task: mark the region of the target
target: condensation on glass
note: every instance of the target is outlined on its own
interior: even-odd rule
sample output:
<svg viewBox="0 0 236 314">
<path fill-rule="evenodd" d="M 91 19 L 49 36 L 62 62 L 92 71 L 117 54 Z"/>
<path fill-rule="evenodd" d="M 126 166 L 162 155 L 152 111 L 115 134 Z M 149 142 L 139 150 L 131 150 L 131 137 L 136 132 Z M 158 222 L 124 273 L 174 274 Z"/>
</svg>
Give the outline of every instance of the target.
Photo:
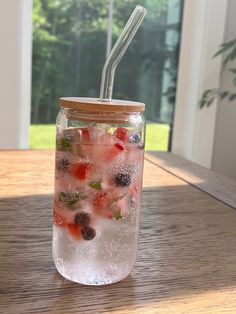
<svg viewBox="0 0 236 314">
<path fill-rule="evenodd" d="M 55 265 L 60 274 L 71 281 L 89 285 L 100 285 L 113 283 L 122 280 L 131 272 L 135 262 L 137 251 L 139 228 L 139 219 L 142 185 L 144 144 L 145 134 L 145 123 L 143 115 L 144 107 L 143 103 L 121 101 L 114 100 L 110 103 L 101 102 L 96 99 L 82 98 L 64 98 L 60 100 L 61 109 L 57 118 L 55 178 L 53 238 L 53 256 Z"/>
</svg>

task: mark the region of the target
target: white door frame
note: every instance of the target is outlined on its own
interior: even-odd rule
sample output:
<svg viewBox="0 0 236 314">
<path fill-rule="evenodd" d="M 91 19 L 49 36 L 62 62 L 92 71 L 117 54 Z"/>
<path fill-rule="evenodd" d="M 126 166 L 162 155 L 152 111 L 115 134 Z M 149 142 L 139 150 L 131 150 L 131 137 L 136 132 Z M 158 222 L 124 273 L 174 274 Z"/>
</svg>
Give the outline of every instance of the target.
<svg viewBox="0 0 236 314">
<path fill-rule="evenodd" d="M 176 105 L 174 119 L 172 146 L 172 152 L 176 154 L 200 164 L 211 169 L 217 108 L 216 102 L 209 108 L 199 109 L 197 104 L 204 90 L 214 87 L 218 87 L 220 82 L 221 58 L 211 59 L 224 39 L 225 23 L 227 11 L 228 0 L 185 0 L 182 29 L 179 67 L 176 100 Z"/>
<path fill-rule="evenodd" d="M 1 111 L 0 120 L 0 148 L 7 149 L 16 148 L 20 148 L 24 149 L 29 147 L 29 139 L 31 92 L 31 72 L 32 24 L 32 0 L 22 0 L 18 1 L 0 1 L 0 39 L 1 43 L 0 60 L 0 67 L 1 71 L 0 82 L 0 107 Z"/>
</svg>

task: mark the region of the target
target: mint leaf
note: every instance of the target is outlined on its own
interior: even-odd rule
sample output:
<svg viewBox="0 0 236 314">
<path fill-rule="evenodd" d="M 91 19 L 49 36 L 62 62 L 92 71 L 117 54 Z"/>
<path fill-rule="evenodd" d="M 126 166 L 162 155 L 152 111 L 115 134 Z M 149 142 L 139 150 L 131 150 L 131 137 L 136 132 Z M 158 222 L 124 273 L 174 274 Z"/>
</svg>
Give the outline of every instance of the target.
<svg viewBox="0 0 236 314">
<path fill-rule="evenodd" d="M 111 206 L 115 205 L 116 203 L 124 197 L 127 195 L 125 194 L 122 195 L 112 200 Z"/>
<path fill-rule="evenodd" d="M 61 151 L 71 151 L 71 139 L 67 138 L 62 138 L 58 140 L 57 145 L 57 149 Z"/>
<path fill-rule="evenodd" d="M 78 202 L 87 198 L 87 194 L 86 196 L 83 192 L 76 193 L 64 192 L 60 192 L 58 196 L 59 203 L 60 202 L 64 204 L 68 207 L 72 209 L 74 209 L 74 205 L 78 203 Z"/>
<path fill-rule="evenodd" d="M 123 216 L 121 214 L 120 208 L 115 214 L 114 216 L 116 220 L 119 220 L 123 218 Z"/>
<path fill-rule="evenodd" d="M 96 190 L 101 190 L 102 188 L 101 183 L 99 182 L 93 181 L 95 182 L 90 182 L 89 185 L 90 187 Z"/>
</svg>

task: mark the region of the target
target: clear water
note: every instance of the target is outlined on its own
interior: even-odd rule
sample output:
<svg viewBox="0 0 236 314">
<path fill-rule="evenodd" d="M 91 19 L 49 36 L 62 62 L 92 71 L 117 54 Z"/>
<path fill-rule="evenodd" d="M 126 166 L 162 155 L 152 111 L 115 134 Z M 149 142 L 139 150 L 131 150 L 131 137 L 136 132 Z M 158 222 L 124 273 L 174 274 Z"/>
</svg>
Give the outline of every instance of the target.
<svg viewBox="0 0 236 314">
<path fill-rule="evenodd" d="M 54 208 L 53 245 L 53 257 L 57 269 L 62 276 L 72 281 L 88 285 L 100 285 L 113 283 L 124 279 L 130 272 L 135 262 L 138 237 L 140 199 L 142 178 L 143 150 L 140 146 L 140 142 L 131 144 L 120 141 L 115 135 L 96 129 L 92 127 L 85 130 L 85 135 L 90 137 L 91 143 L 84 142 L 82 129 L 76 129 L 64 130 L 58 137 L 56 157 L 56 166 Z M 96 233 L 94 238 L 90 240 L 82 234 L 83 227 L 88 227 Z M 89 223 L 76 222 L 76 216 L 81 214 L 89 217 Z M 74 230 L 78 225 L 82 229 L 74 234 Z M 100 185 L 95 188 L 90 185 L 94 182 Z M 68 131 L 72 137 L 68 140 L 67 136 Z M 96 142 L 91 141 L 96 134 Z"/>
<path fill-rule="evenodd" d="M 90 285 L 100 285 L 114 283 L 124 279 L 131 271 L 135 262 L 137 250 L 138 226 L 135 220 L 131 221 L 128 218 L 122 221 L 108 220 L 101 219 L 98 224 L 96 237 L 92 240 L 88 241 L 83 240 L 77 241 L 70 237 L 65 229 L 54 225 L 53 230 L 53 258 L 57 269 L 62 276 L 72 281 L 83 284 Z"/>
</svg>

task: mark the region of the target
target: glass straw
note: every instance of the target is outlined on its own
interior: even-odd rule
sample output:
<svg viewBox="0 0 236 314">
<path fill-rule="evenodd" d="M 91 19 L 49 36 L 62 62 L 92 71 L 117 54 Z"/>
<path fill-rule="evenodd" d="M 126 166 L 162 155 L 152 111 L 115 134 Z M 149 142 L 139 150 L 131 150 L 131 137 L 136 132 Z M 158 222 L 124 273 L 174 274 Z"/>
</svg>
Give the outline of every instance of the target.
<svg viewBox="0 0 236 314">
<path fill-rule="evenodd" d="M 144 7 L 138 5 L 134 10 L 124 28 L 113 48 L 103 67 L 101 83 L 100 92 L 100 101 L 104 101 L 111 102 L 112 96 L 114 77 L 115 72 L 116 68 L 125 52 L 141 24 L 147 11 Z"/>
</svg>

